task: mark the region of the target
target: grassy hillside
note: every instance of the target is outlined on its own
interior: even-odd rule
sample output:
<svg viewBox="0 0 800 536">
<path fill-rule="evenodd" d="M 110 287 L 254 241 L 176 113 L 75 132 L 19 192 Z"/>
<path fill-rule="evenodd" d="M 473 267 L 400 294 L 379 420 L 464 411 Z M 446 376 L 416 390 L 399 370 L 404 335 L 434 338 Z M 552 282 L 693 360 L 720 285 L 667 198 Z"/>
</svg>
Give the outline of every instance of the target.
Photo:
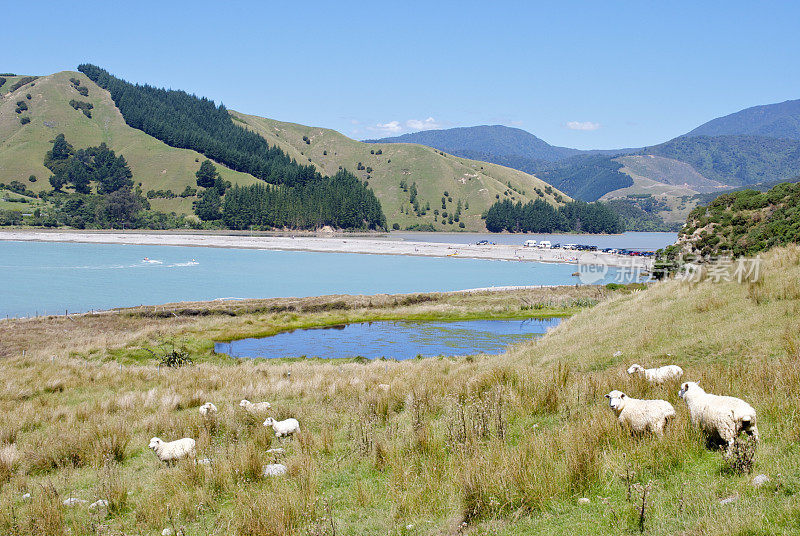
<svg viewBox="0 0 800 536">
<path fill-rule="evenodd" d="M 729 186 L 718 181 L 708 179 L 696 171 L 691 165 L 679 161 L 653 155 L 632 155 L 619 157 L 615 159 L 624 165 L 621 171 L 630 175 L 636 183 L 637 178 L 647 179 L 664 185 L 664 193 L 680 196 L 695 193 L 704 193 L 718 191 Z M 646 193 L 644 192 L 629 192 L 633 193 Z M 661 192 L 648 192 L 652 193 L 663 193 Z"/>
<path fill-rule="evenodd" d="M 37 77 L 22 75 L 18 75 L 10 76 L 6 75 L 4 76 L 0 76 L 0 79 L 5 79 L 0 81 L 0 96 L 9 93 L 15 87 L 21 83 L 26 81 L 31 78 L 35 78 Z"/>
<path fill-rule="evenodd" d="M 800 248 L 791 247 L 767 254 L 759 284 L 666 281 L 635 293 L 618 293 L 606 300 L 596 289 L 543 289 L 499 296 L 346 297 L 209 305 L 209 314 L 198 315 L 204 305 L 141 309 L 138 313 L 0 322 L 0 369 L 7 380 L 1 390 L 0 526 L 6 533 L 90 535 L 99 522 L 111 532 L 158 534 L 167 527 L 193 534 L 281 535 L 300 534 L 514 534 L 638 534 L 640 485 L 649 486 L 643 525 L 646 535 L 792 534 L 800 530 L 799 336 Z M 539 341 L 515 346 L 502 356 L 359 363 L 232 361 L 210 354 L 211 338 L 262 334 L 270 330 L 389 316 L 425 318 L 481 310 L 513 315 L 598 299 L 604 301 L 573 316 Z M 761 438 L 752 474 L 737 474 L 690 425 L 685 404 L 677 396 L 678 384 L 652 387 L 624 373 L 632 361 L 648 366 L 676 363 L 685 369 L 685 380 L 699 380 L 708 391 L 739 396 L 756 407 Z M 639 398 L 664 398 L 676 406 L 677 413 L 664 438 L 633 438 L 618 426 L 603 396 L 614 388 Z M 146 445 L 152 435 L 168 439 L 190 436 L 198 440 L 198 457 L 212 459 L 211 466 L 182 463 L 172 469 L 158 462 Z M 274 418 L 298 417 L 303 432 L 293 440 L 278 441 L 259 422 L 239 412 L 239 399 L 270 400 Z M 198 365 L 158 370 L 146 349 L 167 341 L 186 346 Z M 109 516 L 60 505 L 66 497 L 110 500 Z M 221 409 L 217 420 L 202 422 L 196 408 L 209 399 Z M 279 461 L 290 468 L 285 477 L 261 477 L 262 465 Z M 763 488 L 751 486 L 752 476 L 763 472 L 771 479 Z M 266 454 L 267 449 L 280 446 L 285 454 Z"/>
<path fill-rule="evenodd" d="M 558 190 L 553 189 L 546 193 L 547 183 L 520 171 L 493 164 L 456 157 L 426 146 L 409 144 L 368 144 L 353 140 L 333 130 L 281 122 L 264 118 L 232 112 L 241 123 L 256 131 L 300 162 L 312 163 L 324 174 L 333 174 L 342 166 L 368 182 L 380 200 L 389 225 L 397 223 L 403 228 L 418 224 L 434 224 L 437 230 L 460 230 L 458 224 L 443 224 L 434 221 L 434 210 L 454 213 L 459 199 L 463 204 L 461 221 L 465 223 L 465 230 L 482 231 L 486 229 L 480 217 L 497 199 L 513 198 L 524 203 L 537 197 L 536 188 L 540 189 L 548 202 L 554 203 Z M 409 186 L 416 182 L 421 207 L 430 204 L 430 209 L 425 216 L 415 216 L 409 201 L 410 194 L 399 187 L 402 180 Z M 441 202 L 445 191 L 450 195 L 444 210 Z M 562 194 L 564 202 L 571 199 Z M 364 169 L 358 170 L 359 161 Z"/>
<path fill-rule="evenodd" d="M 136 182 L 141 182 L 143 191 L 169 189 L 179 195 L 187 185 L 195 185 L 195 173 L 204 157 L 194 151 L 172 148 L 140 131 L 127 126 L 108 93 L 97 86 L 81 73 L 66 71 L 39 78 L 12 93 L 4 94 L 0 104 L 0 181 L 7 183 L 17 179 L 35 192 L 50 188 L 47 178 L 52 174 L 42 163 L 46 152 L 52 147 L 52 139 L 59 133 L 64 133 L 67 139 L 76 149 L 105 143 L 128 161 Z M 192 198 L 178 199 L 152 199 L 151 204 L 158 210 L 191 213 Z M 233 171 L 218 165 L 221 175 L 232 182 L 245 185 L 260 182 L 249 175 Z M 68 103 L 73 100 L 92 103 L 91 118 L 72 108 Z M 88 96 L 80 95 L 69 79 L 76 78 L 88 89 Z M 18 100 L 25 100 L 29 109 L 20 115 L 14 112 Z M 20 116 L 28 116 L 32 121 L 25 125 L 20 124 Z M 27 180 L 31 174 L 38 178 L 33 184 Z M 29 92 L 31 100 L 25 99 Z"/>
</svg>

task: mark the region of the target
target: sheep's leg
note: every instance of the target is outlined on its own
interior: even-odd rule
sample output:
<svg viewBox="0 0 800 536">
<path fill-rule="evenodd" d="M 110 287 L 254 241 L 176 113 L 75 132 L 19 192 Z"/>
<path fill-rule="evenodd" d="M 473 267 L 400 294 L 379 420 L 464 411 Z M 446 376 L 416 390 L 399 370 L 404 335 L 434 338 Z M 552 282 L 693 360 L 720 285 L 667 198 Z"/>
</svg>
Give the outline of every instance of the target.
<svg viewBox="0 0 800 536">
<path fill-rule="evenodd" d="M 733 454 L 735 442 L 735 439 L 728 439 L 727 441 L 727 445 L 725 453 L 726 458 L 730 458 Z"/>
<path fill-rule="evenodd" d="M 666 422 L 662 421 L 660 423 L 656 424 L 653 430 L 654 433 L 658 439 L 662 439 L 664 434 L 664 427 L 665 423 Z"/>
</svg>

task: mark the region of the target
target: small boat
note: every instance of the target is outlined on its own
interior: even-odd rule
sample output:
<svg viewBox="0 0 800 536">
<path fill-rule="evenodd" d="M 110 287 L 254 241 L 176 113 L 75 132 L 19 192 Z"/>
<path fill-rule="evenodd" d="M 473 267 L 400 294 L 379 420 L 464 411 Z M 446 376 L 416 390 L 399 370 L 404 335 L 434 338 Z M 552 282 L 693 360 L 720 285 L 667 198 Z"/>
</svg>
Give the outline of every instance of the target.
<svg viewBox="0 0 800 536">
<path fill-rule="evenodd" d="M 162 261 L 153 259 L 148 258 L 150 257 L 145 257 L 142 261 L 143 263 L 158 264 L 162 264 Z"/>
</svg>

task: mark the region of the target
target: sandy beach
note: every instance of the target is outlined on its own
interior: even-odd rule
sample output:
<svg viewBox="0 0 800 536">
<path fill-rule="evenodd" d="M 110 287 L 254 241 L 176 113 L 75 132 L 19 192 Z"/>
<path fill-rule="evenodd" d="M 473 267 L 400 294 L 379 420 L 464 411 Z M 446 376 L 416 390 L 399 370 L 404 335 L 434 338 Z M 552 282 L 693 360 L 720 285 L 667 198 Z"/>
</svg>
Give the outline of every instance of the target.
<svg viewBox="0 0 800 536">
<path fill-rule="evenodd" d="M 549 262 L 579 264 L 595 264 L 642 270 L 651 269 L 652 259 L 617 255 L 599 252 L 587 252 L 533 248 L 510 245 L 481 245 L 462 243 L 440 243 L 405 241 L 369 237 L 253 236 L 191 234 L 169 233 L 54 231 L 8 230 L 0 232 L 0 241 L 31 241 L 77 243 L 94 243 L 169 246 L 204 247 L 345 253 L 465 258 L 531 262 Z"/>
</svg>

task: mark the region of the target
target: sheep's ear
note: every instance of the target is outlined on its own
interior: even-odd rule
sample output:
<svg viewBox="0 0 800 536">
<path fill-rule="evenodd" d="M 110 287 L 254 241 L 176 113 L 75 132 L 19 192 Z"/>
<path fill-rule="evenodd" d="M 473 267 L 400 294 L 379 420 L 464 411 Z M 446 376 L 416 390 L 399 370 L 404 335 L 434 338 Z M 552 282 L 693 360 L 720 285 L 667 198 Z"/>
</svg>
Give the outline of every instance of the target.
<svg viewBox="0 0 800 536">
<path fill-rule="evenodd" d="M 605 398 L 609 398 L 610 400 L 610 396 L 611 395 L 607 394 L 603 396 L 605 396 Z"/>
</svg>

